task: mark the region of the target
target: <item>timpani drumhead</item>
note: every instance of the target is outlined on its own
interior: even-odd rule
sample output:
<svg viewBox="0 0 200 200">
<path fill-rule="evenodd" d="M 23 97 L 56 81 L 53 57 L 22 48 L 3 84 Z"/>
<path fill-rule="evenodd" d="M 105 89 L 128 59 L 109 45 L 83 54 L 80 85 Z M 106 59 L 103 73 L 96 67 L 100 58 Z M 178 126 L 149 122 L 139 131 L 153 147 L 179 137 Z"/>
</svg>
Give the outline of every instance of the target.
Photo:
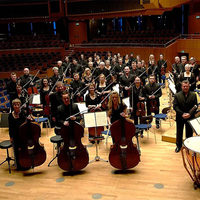
<svg viewBox="0 0 200 200">
<path fill-rule="evenodd" d="M 197 153 L 200 153 L 200 136 L 196 136 L 188 138 L 184 141 L 184 146 L 190 150 Z"/>
</svg>

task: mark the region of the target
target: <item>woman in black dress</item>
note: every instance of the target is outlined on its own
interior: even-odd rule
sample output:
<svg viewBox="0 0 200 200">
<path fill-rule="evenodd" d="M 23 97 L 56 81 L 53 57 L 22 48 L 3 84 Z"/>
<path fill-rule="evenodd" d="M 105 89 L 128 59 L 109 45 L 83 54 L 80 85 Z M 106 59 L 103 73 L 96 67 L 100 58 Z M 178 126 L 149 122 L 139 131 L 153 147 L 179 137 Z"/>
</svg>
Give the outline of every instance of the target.
<svg viewBox="0 0 200 200">
<path fill-rule="evenodd" d="M 15 158 L 15 162 L 16 164 L 17 170 L 21 170 L 22 169 L 20 165 L 19 164 L 18 154 L 19 150 L 20 143 L 19 138 L 19 127 L 25 122 L 26 118 L 26 117 L 25 113 L 21 111 L 20 106 L 21 108 L 21 101 L 19 99 L 15 99 L 12 101 L 13 111 L 9 114 L 8 118 L 9 126 L 9 132 L 10 140 L 13 146 Z"/>
</svg>

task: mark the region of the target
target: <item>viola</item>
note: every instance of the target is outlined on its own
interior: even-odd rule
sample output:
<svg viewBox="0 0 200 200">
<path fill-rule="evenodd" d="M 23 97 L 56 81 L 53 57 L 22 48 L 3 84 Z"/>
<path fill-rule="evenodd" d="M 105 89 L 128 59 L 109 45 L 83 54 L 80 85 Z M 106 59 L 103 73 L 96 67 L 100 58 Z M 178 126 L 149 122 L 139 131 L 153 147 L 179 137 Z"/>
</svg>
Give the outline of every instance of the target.
<svg viewBox="0 0 200 200">
<path fill-rule="evenodd" d="M 44 114 L 45 116 L 49 116 L 51 114 L 50 109 L 50 103 L 49 94 L 46 94 L 45 97 L 46 105 L 44 107 Z"/>
<path fill-rule="evenodd" d="M 138 102 L 137 105 L 136 115 L 139 117 L 145 116 L 145 106 L 144 102 Z"/>
<path fill-rule="evenodd" d="M 63 126 L 61 129 L 60 133 L 62 138 L 63 138 L 64 144 L 61 148 L 60 150 L 60 154 L 58 156 L 58 164 L 60 168 L 66 171 L 78 171 L 84 168 L 88 165 L 89 161 L 89 156 L 86 147 L 81 143 L 81 139 L 84 135 L 84 128 L 78 123 L 70 120 L 69 122 L 69 126 Z"/>
<path fill-rule="evenodd" d="M 155 100 L 151 100 L 150 103 L 150 111 L 154 113 L 158 112 L 159 111 L 158 108 L 157 101 Z"/>
<path fill-rule="evenodd" d="M 134 124 L 130 120 L 123 118 L 121 119 L 116 121 L 112 124 L 110 128 L 111 134 L 115 142 L 113 146 L 111 146 L 109 157 L 109 161 L 112 166 L 118 169 L 123 170 L 129 169 L 135 167 L 140 161 L 140 156 L 136 146 L 132 141 L 132 137 L 135 135 L 135 131 L 136 129 Z"/>
<path fill-rule="evenodd" d="M 20 143 L 19 150 L 19 162 L 21 167 L 26 168 L 34 168 L 34 167 L 42 165 L 45 162 L 46 158 L 46 153 L 44 147 L 40 145 L 39 140 L 39 138 L 41 134 L 41 130 L 40 126 L 36 123 L 29 120 L 26 121 L 26 122 L 22 124 L 19 128 L 19 139 Z"/>
</svg>

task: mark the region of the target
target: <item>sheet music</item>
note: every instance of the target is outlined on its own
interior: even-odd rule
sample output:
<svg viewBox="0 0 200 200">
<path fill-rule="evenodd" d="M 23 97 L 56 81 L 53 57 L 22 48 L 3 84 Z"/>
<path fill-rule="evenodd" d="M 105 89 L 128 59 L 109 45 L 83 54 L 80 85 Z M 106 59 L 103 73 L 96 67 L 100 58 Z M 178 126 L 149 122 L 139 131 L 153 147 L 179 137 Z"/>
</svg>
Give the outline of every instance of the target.
<svg viewBox="0 0 200 200">
<path fill-rule="evenodd" d="M 84 119 L 85 127 L 90 128 L 88 127 L 92 127 L 107 126 L 108 124 L 107 119 L 107 115 L 106 111 L 102 111 L 104 112 L 97 112 L 85 113 L 84 115 Z"/>
<path fill-rule="evenodd" d="M 81 103 L 76 103 L 81 114 L 86 113 L 88 112 L 88 108 L 86 106 L 85 102 Z"/>
<path fill-rule="evenodd" d="M 198 135 L 200 135 L 200 117 L 193 119 L 189 121 L 189 123 L 193 129 L 196 133 Z"/>
<path fill-rule="evenodd" d="M 34 94 L 33 97 L 32 104 L 41 104 L 40 99 L 40 94 Z"/>
<path fill-rule="evenodd" d="M 96 117 L 96 121 L 97 125 L 96 123 L 97 127 L 100 126 L 107 126 L 108 124 L 107 118 L 107 114 L 106 111 L 102 111 L 104 112 L 97 112 L 95 113 Z"/>
<path fill-rule="evenodd" d="M 130 103 L 130 97 L 126 97 L 128 98 L 123 98 L 122 101 L 127 107 L 127 109 L 130 109 L 131 108 Z"/>
<path fill-rule="evenodd" d="M 92 113 L 88 113 L 84 114 L 84 119 L 85 127 L 87 128 L 92 127 L 96 127 L 95 116 L 94 118 L 94 113 L 90 112 Z"/>
<path fill-rule="evenodd" d="M 172 94 L 176 94 L 176 89 L 174 84 L 169 80 L 168 79 L 169 83 L 169 86 L 170 90 L 174 93 Z"/>
</svg>

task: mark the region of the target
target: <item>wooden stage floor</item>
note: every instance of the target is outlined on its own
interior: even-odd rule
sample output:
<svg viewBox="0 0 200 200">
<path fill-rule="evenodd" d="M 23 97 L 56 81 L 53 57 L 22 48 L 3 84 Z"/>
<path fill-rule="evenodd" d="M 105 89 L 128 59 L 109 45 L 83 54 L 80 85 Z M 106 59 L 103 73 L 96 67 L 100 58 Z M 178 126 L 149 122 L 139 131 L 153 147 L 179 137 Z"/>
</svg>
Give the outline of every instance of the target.
<svg viewBox="0 0 200 200">
<path fill-rule="evenodd" d="M 200 200 L 200 189 L 194 190 L 192 181 L 184 168 L 181 153 L 174 153 L 175 145 L 176 144 L 162 141 L 162 136 L 167 131 L 174 135 L 175 133 L 175 123 L 173 122 L 171 128 L 168 122 L 162 122 L 161 128 L 156 131 L 155 126 L 150 130 L 148 138 L 146 132 L 144 132 L 144 138 L 140 138 L 141 152 L 141 162 L 134 168 L 124 173 L 114 169 L 108 162 L 97 161 L 88 165 L 85 169 L 78 173 L 72 174 L 65 172 L 59 168 L 55 160 L 50 167 L 47 166 L 53 155 L 53 146 L 49 138 L 54 135 L 52 128 L 47 135 L 46 129 L 42 129 L 42 133 L 41 142 L 44 143 L 47 154 L 47 161 L 41 166 L 37 167 L 33 170 L 29 170 L 25 172 L 16 171 L 13 166 L 11 174 L 8 173 L 8 167 L 6 163 L 0 166 L 0 199 L 33 200 L 55 199 L 56 200 L 67 199 L 71 200 L 75 199 L 80 200 L 98 199 L 109 200 L 162 200 L 166 199 L 171 200 L 184 200 L 189 199 L 196 200 Z M 108 159 L 109 151 L 111 143 L 111 138 L 108 138 L 108 143 L 106 144 L 104 139 L 99 145 L 99 154 L 101 158 Z M 83 139 L 83 143 L 88 146 L 89 155 L 91 161 L 95 156 L 95 145 L 91 145 L 88 141 L 87 131 Z M 0 141 L 8 139 L 8 128 L 0 128 Z M 0 149 L 0 163 L 6 158 L 6 150 Z M 153 131 L 155 131 L 157 141 L 155 144 L 154 136 Z M 137 142 L 134 137 L 134 142 Z"/>
</svg>

